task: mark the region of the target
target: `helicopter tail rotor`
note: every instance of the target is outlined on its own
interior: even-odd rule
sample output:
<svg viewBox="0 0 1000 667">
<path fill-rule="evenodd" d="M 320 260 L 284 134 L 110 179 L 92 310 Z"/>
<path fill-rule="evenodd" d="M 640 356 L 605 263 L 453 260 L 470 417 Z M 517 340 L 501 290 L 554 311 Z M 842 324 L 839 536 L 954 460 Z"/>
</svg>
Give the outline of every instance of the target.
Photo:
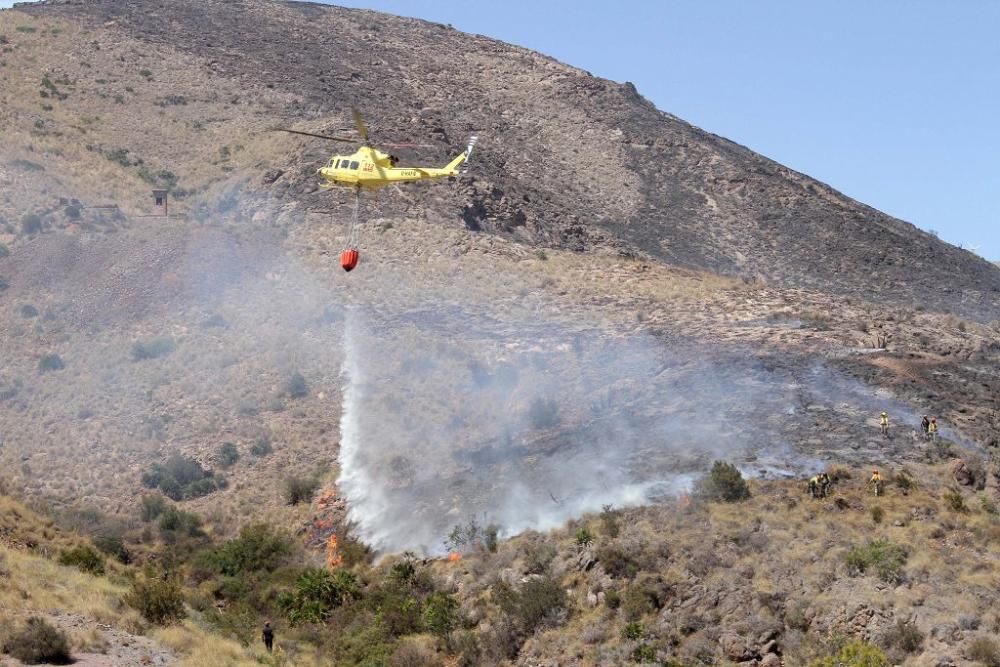
<svg viewBox="0 0 1000 667">
<path fill-rule="evenodd" d="M 478 139 L 478 135 L 474 135 L 470 137 L 469 143 L 465 152 L 464 160 L 466 167 L 471 156 L 474 147 Z M 465 168 L 461 173 L 467 173 L 469 169 Z"/>
</svg>

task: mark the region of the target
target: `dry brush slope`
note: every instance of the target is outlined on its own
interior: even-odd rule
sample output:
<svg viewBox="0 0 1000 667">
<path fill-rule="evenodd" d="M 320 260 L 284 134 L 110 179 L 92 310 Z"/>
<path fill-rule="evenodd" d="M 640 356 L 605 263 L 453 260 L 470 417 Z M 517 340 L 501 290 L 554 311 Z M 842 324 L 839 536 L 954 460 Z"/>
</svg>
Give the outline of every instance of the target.
<svg viewBox="0 0 1000 667">
<path fill-rule="evenodd" d="M 276 457 L 239 462 L 216 523 L 230 526 L 266 504 L 278 515 L 280 479 L 334 458 L 339 440 L 339 310 L 352 301 L 404 316 L 472 304 L 498 322 L 495 333 L 524 339 L 513 324 L 540 315 L 609 336 L 650 335 L 665 343 L 715 344 L 722 353 L 786 353 L 805 364 L 818 354 L 880 384 L 900 381 L 899 392 L 966 424 L 985 442 L 989 401 L 996 396 L 996 330 L 909 309 L 882 309 L 843 292 L 871 293 L 893 284 L 892 300 L 995 318 L 997 272 L 969 255 L 838 195 L 820 184 L 651 108 L 631 87 L 601 80 L 532 52 L 424 22 L 301 3 L 205 2 L 123 3 L 95 0 L 81 3 L 43 3 L 0 13 L 4 55 L 0 213 L 10 256 L 0 258 L 4 305 L 3 428 L 8 473 L 37 493 L 124 509 L 148 463 L 178 449 L 209 462 L 220 444 L 234 441 L 244 454 L 261 434 L 275 437 Z M 379 137 L 427 141 L 437 147 L 424 159 L 443 160 L 474 131 L 484 136 L 471 174 L 455 182 L 392 192 L 366 205 L 363 270 L 346 279 L 331 262 L 343 238 L 329 218 L 343 212 L 344 194 L 317 191 L 313 170 L 329 146 L 261 132 L 278 123 L 323 130 L 347 125 L 350 105 L 364 109 Z M 927 357 L 918 382 L 850 351 L 882 332 L 893 334 L 886 355 Z M 175 182 L 177 206 L 190 220 L 142 220 L 151 184 Z M 178 349 L 160 360 L 132 362 L 130 346 L 159 336 L 173 337 Z M 312 395 L 296 402 L 281 395 L 288 374 L 297 368 L 310 380 Z M 665 264 L 769 278 L 770 288 Z M 42 373 L 37 364 L 44 354 L 61 354 L 66 370 Z M 127 216 L 74 207 L 74 198 L 84 206 L 117 202 Z M 816 319 L 822 327 L 791 325 L 767 317 Z M 965 399 L 938 402 L 962 386 L 976 389 Z M 201 326 L 221 314 L 226 327 Z M 24 223 L 34 213 L 40 228 Z"/>
<path fill-rule="evenodd" d="M 150 70 L 163 108 L 155 127 L 129 128 L 121 138 L 159 155 L 161 161 L 192 167 L 191 146 L 204 158 L 230 127 L 261 129 L 271 123 L 301 121 L 311 127 L 349 126 L 346 110 L 355 105 L 367 111 L 379 136 L 430 141 L 439 147 L 439 160 L 474 131 L 484 135 L 475 174 L 468 187 L 426 207 L 451 218 L 461 210 L 467 225 L 535 241 L 584 248 L 611 241 L 670 263 L 734 274 L 761 276 L 778 282 L 869 295 L 895 303 L 922 303 L 982 318 L 995 317 L 1000 297 L 1000 273 L 990 264 L 848 198 L 815 181 L 653 108 L 630 84 L 614 84 L 526 50 L 431 23 L 305 3 L 268 2 L 264 0 L 138 3 L 97 0 L 81 3 L 45 3 L 20 9 L 38 19 L 64 21 L 92 37 L 125 44 L 132 77 Z M 271 199 L 323 209 L 318 197 L 306 196 L 312 164 L 282 162 L 271 143 L 271 158 L 285 171 L 265 187 L 258 179 L 250 210 Z M 184 142 L 198 110 L 203 113 L 201 142 Z M 70 42 L 76 57 L 90 57 L 89 42 Z M 314 161 L 325 147 L 308 146 L 303 157 Z M 213 100 L 220 113 L 206 118 L 202 106 Z M 189 98 L 191 104 L 171 107 L 171 95 Z"/>
</svg>

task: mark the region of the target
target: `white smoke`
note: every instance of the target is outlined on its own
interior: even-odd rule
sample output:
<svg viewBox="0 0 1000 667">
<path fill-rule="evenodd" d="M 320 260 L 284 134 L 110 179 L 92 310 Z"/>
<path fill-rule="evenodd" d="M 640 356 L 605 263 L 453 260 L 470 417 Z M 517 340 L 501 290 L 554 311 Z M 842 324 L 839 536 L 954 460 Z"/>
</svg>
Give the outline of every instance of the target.
<svg viewBox="0 0 1000 667">
<path fill-rule="evenodd" d="M 339 486 L 349 502 L 349 516 L 359 536 L 377 550 L 440 554 L 450 529 L 473 518 L 480 524 L 497 523 L 505 536 L 529 529 L 548 529 L 607 504 L 630 507 L 682 492 L 717 458 L 732 461 L 751 477 L 795 476 L 820 469 L 827 458 L 882 462 L 895 444 L 877 439 L 877 426 L 865 423 L 886 399 L 808 359 L 771 358 L 733 349 L 709 358 L 696 342 L 667 344 L 646 335 L 627 336 L 545 323 L 540 320 L 513 322 L 459 309 L 379 314 L 356 307 L 347 311 L 344 325 L 343 404 Z"/>
</svg>

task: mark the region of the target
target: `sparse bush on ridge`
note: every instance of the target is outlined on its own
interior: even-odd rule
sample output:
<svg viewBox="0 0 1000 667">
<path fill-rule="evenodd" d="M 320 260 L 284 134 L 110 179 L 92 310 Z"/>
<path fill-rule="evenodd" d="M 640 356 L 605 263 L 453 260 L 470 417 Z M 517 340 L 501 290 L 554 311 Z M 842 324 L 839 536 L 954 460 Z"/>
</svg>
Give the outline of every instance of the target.
<svg viewBox="0 0 1000 667">
<path fill-rule="evenodd" d="M 18 660 L 26 664 L 68 664 L 72 662 L 68 640 L 65 634 L 40 617 L 28 617 L 24 626 L 10 635 L 3 643 L 2 650 Z"/>
</svg>

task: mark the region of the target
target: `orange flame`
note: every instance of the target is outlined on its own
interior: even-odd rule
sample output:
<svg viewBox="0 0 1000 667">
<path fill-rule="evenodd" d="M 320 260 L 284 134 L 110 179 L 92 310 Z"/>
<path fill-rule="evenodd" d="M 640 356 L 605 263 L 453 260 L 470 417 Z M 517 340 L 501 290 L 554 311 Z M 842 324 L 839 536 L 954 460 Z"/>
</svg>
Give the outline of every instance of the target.
<svg viewBox="0 0 1000 667">
<path fill-rule="evenodd" d="M 689 495 L 685 493 L 680 496 L 678 500 L 680 507 L 684 509 L 688 508 L 691 504 L 691 500 Z"/>
<path fill-rule="evenodd" d="M 462 557 L 459 552 L 450 552 L 447 558 L 448 562 L 455 562 L 460 561 Z"/>
<path fill-rule="evenodd" d="M 326 561 L 327 567 L 331 570 L 338 568 L 343 564 L 343 558 L 338 549 L 338 542 L 335 534 L 331 534 L 327 542 L 326 551 Z"/>
</svg>

